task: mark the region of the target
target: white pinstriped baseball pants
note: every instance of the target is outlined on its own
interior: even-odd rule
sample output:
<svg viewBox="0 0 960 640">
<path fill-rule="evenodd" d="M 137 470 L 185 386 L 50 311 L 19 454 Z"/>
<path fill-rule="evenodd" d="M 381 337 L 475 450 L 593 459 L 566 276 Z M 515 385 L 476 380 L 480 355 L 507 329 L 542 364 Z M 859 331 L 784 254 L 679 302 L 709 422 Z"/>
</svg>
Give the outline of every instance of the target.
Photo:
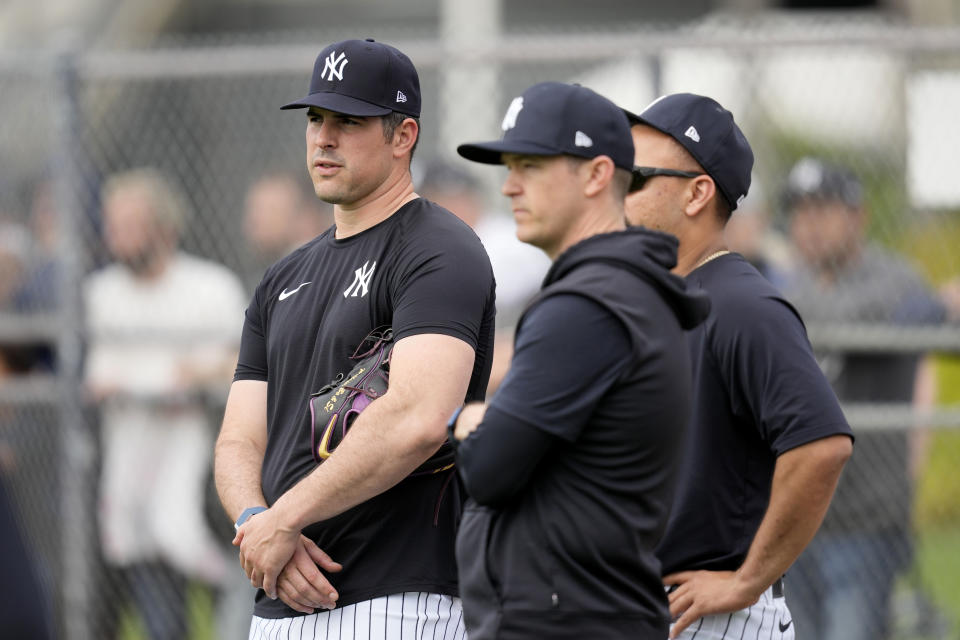
<svg viewBox="0 0 960 640">
<path fill-rule="evenodd" d="M 792 622 L 792 617 L 783 597 L 773 597 L 773 588 L 768 588 L 761 596 L 757 603 L 748 608 L 727 614 L 720 614 L 704 617 L 694 622 L 677 637 L 683 640 L 795 640 L 795 626 Z"/>
<path fill-rule="evenodd" d="M 253 616 L 248 640 L 467 640 L 460 599 L 446 595 L 422 592 L 407 592 L 382 597 L 304 616 L 275 619 Z"/>
</svg>

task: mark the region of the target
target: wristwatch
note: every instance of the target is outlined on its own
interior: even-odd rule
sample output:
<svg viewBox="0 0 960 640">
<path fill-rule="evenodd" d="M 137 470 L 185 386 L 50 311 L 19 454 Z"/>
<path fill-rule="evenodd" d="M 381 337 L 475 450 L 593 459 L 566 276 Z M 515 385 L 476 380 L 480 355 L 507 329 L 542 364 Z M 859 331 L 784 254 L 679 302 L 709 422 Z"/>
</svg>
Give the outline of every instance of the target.
<svg viewBox="0 0 960 640">
<path fill-rule="evenodd" d="M 249 507 L 242 512 L 235 523 L 235 529 L 239 529 L 251 516 L 267 510 L 267 507 L 261 506 L 257 506 L 253 507 Z"/>
</svg>

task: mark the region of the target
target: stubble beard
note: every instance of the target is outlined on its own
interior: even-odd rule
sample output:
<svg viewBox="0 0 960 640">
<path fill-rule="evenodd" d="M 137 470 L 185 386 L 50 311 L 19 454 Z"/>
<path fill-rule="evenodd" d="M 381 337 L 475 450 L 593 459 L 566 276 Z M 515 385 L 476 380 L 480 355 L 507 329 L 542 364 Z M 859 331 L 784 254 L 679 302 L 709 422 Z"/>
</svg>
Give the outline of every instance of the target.
<svg viewBox="0 0 960 640">
<path fill-rule="evenodd" d="M 352 190 L 349 185 L 337 185 L 327 181 L 328 179 L 322 177 L 314 181 L 314 190 L 318 198 L 327 203 L 334 205 L 338 205 L 351 202 L 353 198 Z"/>
</svg>

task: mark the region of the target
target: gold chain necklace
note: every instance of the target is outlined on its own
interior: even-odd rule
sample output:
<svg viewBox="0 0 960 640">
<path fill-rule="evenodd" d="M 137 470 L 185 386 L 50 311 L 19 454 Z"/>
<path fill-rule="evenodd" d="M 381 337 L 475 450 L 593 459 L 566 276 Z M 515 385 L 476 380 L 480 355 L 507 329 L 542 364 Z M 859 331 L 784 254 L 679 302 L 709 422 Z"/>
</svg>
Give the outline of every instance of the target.
<svg viewBox="0 0 960 640">
<path fill-rule="evenodd" d="M 730 253 L 729 250 L 724 249 L 716 252 L 708 256 L 700 261 L 693 269 L 696 269 L 702 266 L 712 260 L 719 257 Z"/>
</svg>

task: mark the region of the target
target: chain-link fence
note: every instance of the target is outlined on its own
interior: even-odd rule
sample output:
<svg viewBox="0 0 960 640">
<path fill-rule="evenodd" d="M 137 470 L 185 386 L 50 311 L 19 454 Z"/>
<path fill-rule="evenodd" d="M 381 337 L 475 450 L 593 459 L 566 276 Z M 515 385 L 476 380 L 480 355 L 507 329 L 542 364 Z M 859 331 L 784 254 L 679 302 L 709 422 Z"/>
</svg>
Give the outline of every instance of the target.
<svg viewBox="0 0 960 640">
<path fill-rule="evenodd" d="M 894 581 L 890 609 L 897 638 L 960 638 L 960 475 L 952 461 L 960 451 L 959 326 L 950 320 L 949 289 L 941 296 L 937 288 L 960 275 L 960 196 L 948 151 L 960 143 L 955 114 L 960 107 L 960 30 L 918 29 L 864 17 L 803 20 L 775 15 L 749 20 L 723 16 L 679 29 L 626 25 L 616 31 L 563 33 L 454 33 L 437 40 L 381 37 L 408 53 L 420 70 L 423 93 L 422 137 L 414 164 L 415 179 L 434 160 L 476 170 L 453 153 L 456 143 L 493 137 L 509 100 L 535 81 L 580 81 L 635 111 L 663 92 L 686 91 L 711 95 L 733 111 L 757 153 L 753 195 L 735 216 L 751 222 L 735 243 L 777 277 L 812 268 L 796 250 L 798 217 L 781 195 L 789 172 L 800 158 L 812 156 L 849 168 L 861 185 L 870 276 L 808 300 L 796 293 L 814 343 L 858 437 L 857 466 L 848 470 L 815 553 L 837 568 L 836 553 L 846 559 L 843 579 L 853 587 Z M 104 532 L 103 489 L 112 406 L 96 402 L 110 394 L 84 383 L 97 342 L 83 294 L 111 262 L 101 190 L 109 176 L 133 168 L 157 168 L 185 194 L 191 213 L 180 242 L 184 251 L 229 267 L 250 291 L 271 256 L 256 237 L 247 190 L 263 174 L 293 173 L 297 188 L 306 189 L 302 112 L 279 112 L 279 105 L 304 93 L 316 52 L 348 34 L 324 34 L 295 45 L 224 43 L 123 51 L 42 51 L 0 54 L 0 262 L 0 356 L 0 468 L 58 638 L 134 638 L 158 624 L 134 603 L 150 597 L 163 618 L 185 618 L 188 638 L 237 637 L 224 620 L 248 615 L 251 592 L 236 573 L 194 572 L 189 586 L 149 564 L 143 571 L 118 570 L 123 545 Z M 204 390 L 170 381 L 129 389 L 123 401 L 160 414 L 171 423 L 201 414 L 208 439 L 215 435 L 229 373 L 218 372 L 220 382 Z M 152 316 L 166 318 L 182 332 L 164 336 L 164 323 L 133 342 L 176 351 L 201 302 L 176 296 Z M 839 583 L 811 561 L 787 587 L 805 613 L 819 609 L 807 596 Z M 228 553 L 230 532 L 206 478 L 206 525 Z M 858 534 L 857 549 L 876 548 L 861 564 L 829 544 L 832 536 Z M 475 174 L 488 186 L 487 208 L 505 213 L 493 170 Z M 204 334 L 188 340 L 191 352 L 223 338 Z M 830 265 L 854 263 L 850 249 L 828 256 Z M 153 450 L 156 462 L 141 469 L 143 476 L 159 473 L 162 453 Z M 132 379 L 150 365 L 119 363 Z M 190 518 L 176 512 L 164 515 L 185 530 Z M 883 617 L 882 593 L 866 614 Z M 117 296 L 116 317 L 134 301 Z M 195 462 L 208 475 L 210 451 Z M 830 240 L 816 235 L 815 248 Z"/>
</svg>

